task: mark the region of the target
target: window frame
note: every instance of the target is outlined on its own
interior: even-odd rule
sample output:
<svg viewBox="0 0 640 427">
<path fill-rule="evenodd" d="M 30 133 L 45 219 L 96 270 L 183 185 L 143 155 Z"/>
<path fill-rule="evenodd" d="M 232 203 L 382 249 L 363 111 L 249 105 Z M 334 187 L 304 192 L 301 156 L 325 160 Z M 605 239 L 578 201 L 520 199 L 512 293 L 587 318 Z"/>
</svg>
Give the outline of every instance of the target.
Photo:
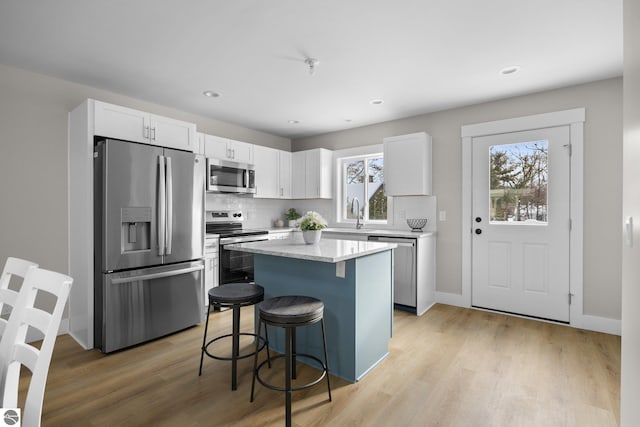
<svg viewBox="0 0 640 427">
<path fill-rule="evenodd" d="M 348 163 L 356 161 L 363 161 L 365 164 L 365 178 L 364 182 L 365 186 L 365 194 L 368 194 L 368 185 L 369 167 L 368 160 L 382 157 L 384 163 L 384 156 L 382 150 L 379 150 L 363 152 L 359 154 L 341 156 L 336 158 L 336 171 L 337 192 L 338 196 L 336 199 L 337 222 L 345 224 L 356 224 L 357 220 L 346 217 L 347 210 L 351 207 L 346 206 L 346 169 Z M 372 220 L 368 218 L 369 214 L 369 205 L 367 197 L 362 201 L 363 205 L 362 207 L 366 217 L 360 220 L 360 224 L 385 225 L 389 225 L 393 222 L 389 219 L 392 218 L 392 198 L 385 194 L 387 201 L 387 220 Z"/>
</svg>

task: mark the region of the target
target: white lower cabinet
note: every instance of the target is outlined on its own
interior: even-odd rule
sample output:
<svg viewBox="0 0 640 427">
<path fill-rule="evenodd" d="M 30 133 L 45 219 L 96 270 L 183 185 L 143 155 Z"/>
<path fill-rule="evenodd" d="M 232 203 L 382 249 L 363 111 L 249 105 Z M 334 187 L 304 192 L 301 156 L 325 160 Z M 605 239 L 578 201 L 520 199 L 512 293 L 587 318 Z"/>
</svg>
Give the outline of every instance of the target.
<svg viewBox="0 0 640 427">
<path fill-rule="evenodd" d="M 208 302 L 208 291 L 219 285 L 219 253 L 218 249 L 219 243 L 219 239 L 207 238 L 205 239 L 204 254 L 204 259 L 205 265 L 203 287 L 203 301 L 204 305 L 203 310 L 203 315 L 207 314 L 209 309 Z"/>
<path fill-rule="evenodd" d="M 98 101 L 90 100 L 94 109 L 94 134 L 105 137 L 150 144 L 170 148 L 191 151 L 197 151 L 196 125 L 194 124 L 125 107 Z"/>
</svg>

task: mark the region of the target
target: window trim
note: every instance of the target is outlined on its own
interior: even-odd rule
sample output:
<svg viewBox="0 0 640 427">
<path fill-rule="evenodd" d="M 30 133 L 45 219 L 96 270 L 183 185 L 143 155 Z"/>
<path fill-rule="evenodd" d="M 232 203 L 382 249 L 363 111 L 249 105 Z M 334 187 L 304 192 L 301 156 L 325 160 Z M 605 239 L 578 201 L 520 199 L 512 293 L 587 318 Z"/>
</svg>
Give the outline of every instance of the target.
<svg viewBox="0 0 640 427">
<path fill-rule="evenodd" d="M 344 217 L 344 180 L 345 162 L 354 159 L 364 159 L 376 157 L 383 157 L 383 148 L 382 144 L 368 146 L 358 147 L 350 149 L 340 150 L 334 152 L 335 168 L 335 192 L 336 196 L 335 201 L 335 216 L 337 224 L 350 225 L 356 225 L 356 219 L 348 219 Z M 390 226 L 393 222 L 393 198 L 387 195 L 387 220 L 364 220 L 360 223 L 367 224 L 383 226 Z"/>
</svg>

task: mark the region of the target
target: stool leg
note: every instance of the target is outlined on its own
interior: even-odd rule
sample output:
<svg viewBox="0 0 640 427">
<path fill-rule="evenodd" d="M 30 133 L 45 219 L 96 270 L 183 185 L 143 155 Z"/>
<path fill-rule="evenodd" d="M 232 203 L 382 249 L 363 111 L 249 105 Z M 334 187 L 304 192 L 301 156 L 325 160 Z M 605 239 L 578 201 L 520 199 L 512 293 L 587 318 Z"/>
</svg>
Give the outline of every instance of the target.
<svg viewBox="0 0 640 427">
<path fill-rule="evenodd" d="M 239 337 L 240 315 L 240 305 L 233 305 L 233 324 L 232 341 L 233 339 L 232 348 L 232 390 L 237 390 L 237 360 L 239 353 Z"/>
<path fill-rule="evenodd" d="M 327 353 L 326 339 L 325 330 L 325 325 L 324 318 L 322 318 L 321 322 L 322 332 L 323 344 L 324 354 L 326 373 L 328 392 L 329 397 L 329 401 L 332 401 L 331 390 L 329 374 L 328 360 Z"/>
<path fill-rule="evenodd" d="M 292 327 L 291 336 L 292 358 L 292 378 L 295 379 L 297 378 L 297 370 L 296 366 L 297 366 L 295 353 L 297 348 L 296 341 L 296 329 Z"/>
<path fill-rule="evenodd" d="M 292 386 L 292 332 L 293 328 L 289 327 L 286 327 L 285 362 L 285 379 L 286 411 L 286 427 L 291 427 L 292 424 L 291 419 L 291 408 Z"/>
<path fill-rule="evenodd" d="M 199 371 L 199 376 L 201 376 L 203 363 L 203 358 L 205 350 L 206 343 L 206 339 L 208 327 L 209 317 L 211 305 L 211 301 L 209 299 L 209 303 L 207 307 L 207 311 L 205 327 L 203 338 L 203 341 L 201 351 L 201 355 Z"/>
<path fill-rule="evenodd" d="M 254 398 L 255 380 L 256 380 L 257 370 L 258 351 L 260 343 L 258 338 L 256 338 L 256 344 L 254 357 L 253 372 L 251 389 L 250 402 L 253 402 Z M 262 322 L 260 318 L 258 321 L 258 327 L 257 334 L 259 338 Z M 265 323 L 265 336 L 266 334 L 267 327 Z M 268 340 L 267 342 L 267 353 L 268 351 Z M 269 366 L 270 368 L 270 361 Z"/>
<path fill-rule="evenodd" d="M 268 330 L 268 326 L 269 325 L 265 324 L 265 344 L 267 352 L 267 359 L 268 367 L 271 368 L 270 355 L 269 345 Z M 258 334 L 259 336 L 259 331 Z"/>
</svg>

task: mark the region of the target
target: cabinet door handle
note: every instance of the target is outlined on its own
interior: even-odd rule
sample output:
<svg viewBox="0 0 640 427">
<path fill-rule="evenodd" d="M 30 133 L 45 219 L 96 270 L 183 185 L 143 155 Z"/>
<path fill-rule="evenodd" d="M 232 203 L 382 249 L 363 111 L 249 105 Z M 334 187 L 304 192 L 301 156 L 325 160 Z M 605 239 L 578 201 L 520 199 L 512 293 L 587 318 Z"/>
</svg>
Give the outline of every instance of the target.
<svg viewBox="0 0 640 427">
<path fill-rule="evenodd" d="M 143 138 L 149 139 L 149 126 L 144 126 L 143 124 Z"/>
<path fill-rule="evenodd" d="M 151 128 L 151 133 L 152 137 L 151 138 L 152 140 L 156 140 L 156 128 L 155 126 Z"/>
</svg>

